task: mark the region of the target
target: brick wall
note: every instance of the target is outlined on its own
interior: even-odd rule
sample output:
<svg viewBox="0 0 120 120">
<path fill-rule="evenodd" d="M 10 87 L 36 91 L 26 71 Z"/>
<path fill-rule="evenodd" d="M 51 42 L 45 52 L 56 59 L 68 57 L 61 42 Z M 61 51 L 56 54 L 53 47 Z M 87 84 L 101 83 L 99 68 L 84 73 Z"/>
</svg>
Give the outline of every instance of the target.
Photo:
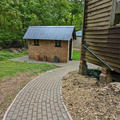
<svg viewBox="0 0 120 120">
<path fill-rule="evenodd" d="M 69 58 L 69 42 L 67 41 L 61 41 L 61 47 L 55 47 L 55 41 L 53 40 L 49 41 L 51 40 L 39 40 L 39 46 L 34 46 L 34 40 L 28 40 L 29 56 L 30 59 L 36 59 L 36 58 L 42 61 L 46 60 L 45 59 L 44 56 L 47 56 L 47 61 L 53 62 L 54 60 L 53 61 L 54 56 L 57 56 L 59 58 L 60 62 L 68 62 Z"/>
</svg>

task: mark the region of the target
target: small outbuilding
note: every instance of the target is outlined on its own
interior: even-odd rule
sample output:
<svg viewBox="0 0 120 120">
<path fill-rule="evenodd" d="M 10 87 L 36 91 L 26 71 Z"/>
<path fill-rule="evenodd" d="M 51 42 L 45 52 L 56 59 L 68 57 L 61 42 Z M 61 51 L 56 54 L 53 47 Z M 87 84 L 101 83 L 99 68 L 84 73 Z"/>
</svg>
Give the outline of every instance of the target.
<svg viewBox="0 0 120 120">
<path fill-rule="evenodd" d="M 76 49 L 81 49 L 81 45 L 82 35 L 82 30 L 78 31 L 76 33 L 76 40 L 73 41 L 73 48 Z"/>
<path fill-rule="evenodd" d="M 24 39 L 28 40 L 28 45 L 29 57 L 30 59 L 34 59 L 40 61 L 58 62 L 69 62 L 67 61 L 72 60 L 72 49 L 73 39 L 77 38 L 76 37 L 75 31 L 75 27 L 73 26 L 30 26 L 25 34 L 23 38 Z"/>
</svg>

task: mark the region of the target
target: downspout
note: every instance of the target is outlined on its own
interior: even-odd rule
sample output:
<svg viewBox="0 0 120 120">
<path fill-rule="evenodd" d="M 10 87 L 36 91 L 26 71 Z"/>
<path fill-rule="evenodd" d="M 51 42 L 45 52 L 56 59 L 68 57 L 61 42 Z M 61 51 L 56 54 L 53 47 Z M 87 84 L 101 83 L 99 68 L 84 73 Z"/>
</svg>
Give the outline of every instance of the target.
<svg viewBox="0 0 120 120">
<path fill-rule="evenodd" d="M 114 69 L 102 59 L 99 57 L 86 46 L 87 45 L 82 44 L 83 47 L 94 56 L 106 66 L 112 71 L 114 71 Z"/>
</svg>

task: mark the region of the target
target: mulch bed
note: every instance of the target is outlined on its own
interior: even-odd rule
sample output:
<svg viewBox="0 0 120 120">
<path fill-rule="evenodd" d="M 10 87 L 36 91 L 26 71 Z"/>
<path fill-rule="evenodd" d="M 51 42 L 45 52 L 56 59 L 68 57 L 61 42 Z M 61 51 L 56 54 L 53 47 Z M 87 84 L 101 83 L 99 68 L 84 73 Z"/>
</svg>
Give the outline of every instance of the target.
<svg viewBox="0 0 120 120">
<path fill-rule="evenodd" d="M 97 80 L 94 78 L 93 78 L 82 76 L 75 71 L 66 75 L 63 79 L 62 84 L 62 88 L 63 98 L 68 110 L 70 113 L 73 119 L 74 120 L 120 120 L 120 83 L 114 82 L 116 83 L 112 83 L 105 85 L 97 85 Z"/>
</svg>

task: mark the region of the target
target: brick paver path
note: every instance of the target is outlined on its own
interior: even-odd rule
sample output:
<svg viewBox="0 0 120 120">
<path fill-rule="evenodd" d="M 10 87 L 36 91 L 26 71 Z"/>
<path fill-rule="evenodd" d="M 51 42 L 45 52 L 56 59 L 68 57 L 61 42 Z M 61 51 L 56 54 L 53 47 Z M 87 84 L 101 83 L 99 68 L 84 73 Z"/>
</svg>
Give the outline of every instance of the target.
<svg viewBox="0 0 120 120">
<path fill-rule="evenodd" d="M 40 75 L 40 76 L 28 83 L 25 88 L 21 90 L 21 91 L 17 96 L 11 105 L 8 109 L 4 116 L 3 120 L 71 120 L 71 118 L 64 104 L 61 95 L 62 97 L 61 88 L 61 81 L 62 77 L 66 75 L 69 72 L 75 70 L 77 70 L 79 66 L 79 62 L 70 62 L 70 63 L 65 65 L 64 67 L 55 69 L 56 70 L 49 71 Z"/>
</svg>

